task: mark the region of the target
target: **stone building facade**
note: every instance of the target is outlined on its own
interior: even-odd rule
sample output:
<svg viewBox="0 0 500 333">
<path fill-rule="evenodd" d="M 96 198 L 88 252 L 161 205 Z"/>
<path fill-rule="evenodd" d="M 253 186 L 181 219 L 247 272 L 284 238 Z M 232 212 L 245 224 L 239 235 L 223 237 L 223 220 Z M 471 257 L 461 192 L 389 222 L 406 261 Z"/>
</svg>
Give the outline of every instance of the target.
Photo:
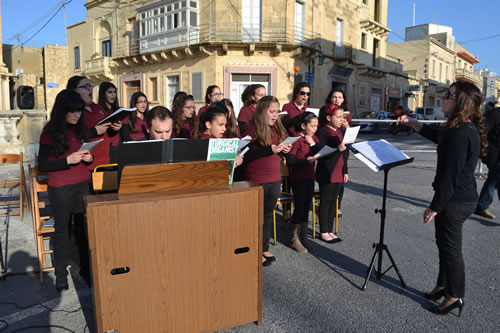
<svg viewBox="0 0 500 333">
<path fill-rule="evenodd" d="M 34 109 L 44 109 L 49 113 L 53 105 L 56 94 L 64 88 L 68 79 L 67 50 L 67 46 L 51 45 L 45 45 L 43 48 L 23 46 L 21 50 L 20 55 L 20 65 L 21 77 L 15 76 L 11 77 L 9 85 L 9 105 L 8 109 L 17 109 L 16 95 L 17 87 L 21 85 L 34 87 Z M 18 45 L 3 44 L 3 59 L 9 71 L 14 73 L 18 73 Z"/>
<path fill-rule="evenodd" d="M 174 93 L 181 90 L 194 96 L 198 107 L 203 106 L 206 87 L 212 84 L 218 85 L 239 111 L 241 93 L 250 83 L 260 83 L 266 86 L 268 94 L 276 95 L 282 104 L 289 102 L 294 84 L 300 81 L 307 81 L 313 84 L 311 104 L 316 107 L 321 106 L 330 90 L 335 87 L 344 88 L 348 97 L 348 106 L 354 113 L 385 109 L 389 106 L 402 103 L 408 88 L 407 76 L 403 73 L 401 63 L 386 58 L 387 14 L 387 0 L 334 1 L 242 0 L 231 2 L 220 0 L 173 0 L 112 2 L 100 0 L 88 0 L 85 5 L 87 9 L 87 20 L 68 27 L 70 75 L 86 75 L 95 86 L 104 81 L 111 81 L 117 86 L 121 105 L 128 105 L 131 94 L 139 90 L 144 92 L 153 105 L 163 105 L 170 107 Z"/>
<path fill-rule="evenodd" d="M 479 89 L 483 89 L 483 80 L 481 74 L 474 68 L 474 64 L 479 63 L 478 59 L 466 49 L 455 41 L 451 27 L 437 24 L 425 24 L 406 28 L 405 42 L 388 43 L 387 48 L 388 55 L 401 59 L 404 63 L 404 72 L 408 74 L 410 81 L 410 88 L 412 95 L 409 105 L 411 110 L 422 106 L 440 108 L 441 104 L 440 96 L 446 91 L 451 83 L 457 80 L 466 80 L 477 85 Z"/>
</svg>

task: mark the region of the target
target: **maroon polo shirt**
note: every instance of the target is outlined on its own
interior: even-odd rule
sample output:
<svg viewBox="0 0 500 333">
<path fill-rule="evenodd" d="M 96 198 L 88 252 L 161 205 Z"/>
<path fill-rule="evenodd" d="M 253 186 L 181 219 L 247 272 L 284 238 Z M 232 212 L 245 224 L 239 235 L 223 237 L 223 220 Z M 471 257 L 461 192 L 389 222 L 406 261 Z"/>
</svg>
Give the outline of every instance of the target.
<svg viewBox="0 0 500 333">
<path fill-rule="evenodd" d="M 343 177 L 343 170 L 344 162 L 343 155 L 341 155 L 338 160 L 333 172 L 331 176 L 331 183 L 342 183 L 344 182 Z M 335 130 L 329 126 L 325 127 L 330 135 L 334 138 L 337 145 L 341 144 L 343 140 L 343 136 L 341 131 L 340 130 L 340 129 Z"/>
<path fill-rule="evenodd" d="M 199 138 L 202 139 L 216 139 L 216 137 L 214 137 L 214 136 L 210 134 L 203 133 L 201 134 L 200 134 Z"/>
<path fill-rule="evenodd" d="M 280 168 L 280 158 L 279 154 L 273 154 L 259 158 L 247 164 L 245 171 L 247 179 L 256 183 L 259 184 L 281 181 Z M 255 138 L 257 132 L 255 127 L 252 123 L 248 123 L 243 132 L 243 136 L 249 135 L 253 138 Z M 277 145 L 279 144 L 277 132 L 273 126 L 272 131 L 272 144 Z M 252 149 L 264 149 L 254 142 Z"/>
<path fill-rule="evenodd" d="M 183 122 L 183 128 L 180 133 L 179 138 L 184 138 L 191 139 L 192 137 L 192 130 L 191 125 L 188 119 L 185 119 Z"/>
<path fill-rule="evenodd" d="M 104 164 L 109 164 L 109 159 L 110 147 L 109 138 L 106 132 L 103 134 L 90 139 L 90 141 L 96 141 L 102 139 L 104 140 L 96 148 L 92 150 L 92 154 L 94 158 L 94 161 L 86 167 L 90 170 L 93 170 L 96 166 Z M 84 114 L 86 126 L 90 130 L 96 126 L 97 122 L 107 116 L 108 114 L 103 107 L 93 102 L 90 106 L 90 112 L 86 107 Z"/>
<path fill-rule="evenodd" d="M 253 115 L 255 112 L 255 106 L 254 104 L 250 104 L 249 106 L 242 107 L 238 116 L 238 122 L 241 122 L 248 123 L 250 119 Z"/>
<path fill-rule="evenodd" d="M 205 104 L 205 106 L 203 106 L 203 107 L 199 109 L 198 113 L 198 117 L 199 116 L 208 109 L 210 105 L 209 104 Z"/>
<path fill-rule="evenodd" d="M 135 141 L 141 140 L 147 137 L 148 136 L 147 127 L 146 121 L 137 117 L 135 121 L 135 126 L 136 132 L 129 131 L 129 135 L 132 140 Z M 123 126 L 129 126 L 129 118 L 126 118 L 123 122 Z"/>
<path fill-rule="evenodd" d="M 49 178 L 48 185 L 52 187 L 58 187 L 81 183 L 90 179 L 90 174 L 88 171 L 87 166 L 81 162 L 75 165 L 68 165 L 68 168 L 63 170 L 49 172 Z M 79 150 L 82 145 L 82 141 L 78 140 L 76 133 L 76 127 L 72 126 L 68 126 L 68 129 L 66 133 L 66 138 L 68 141 L 69 149 L 63 154 L 58 156 L 50 155 L 48 161 L 52 161 L 60 159 L 64 159 L 71 154 Z M 42 145 L 47 145 L 52 146 L 53 144 L 52 138 L 47 128 L 44 128 L 41 134 L 39 143 Z"/>
<path fill-rule="evenodd" d="M 302 137 L 294 143 L 288 155 L 294 155 L 296 159 L 307 159 L 307 157 L 313 156 L 312 149 L 310 145 L 305 139 L 305 137 Z M 307 165 L 300 167 L 296 167 L 290 168 L 290 176 L 292 179 L 303 180 L 309 179 L 310 180 L 315 180 L 315 163 L 308 163 Z M 316 144 L 319 144 L 319 139 L 315 136 L 313 136 L 313 139 Z"/>
<path fill-rule="evenodd" d="M 306 109 L 310 107 L 309 105 L 305 104 L 302 108 L 298 108 L 298 107 L 292 100 L 291 102 L 284 104 L 282 108 L 282 111 L 286 111 L 288 113 L 288 117 L 291 121 L 293 119 L 304 112 L 305 112 Z"/>
</svg>

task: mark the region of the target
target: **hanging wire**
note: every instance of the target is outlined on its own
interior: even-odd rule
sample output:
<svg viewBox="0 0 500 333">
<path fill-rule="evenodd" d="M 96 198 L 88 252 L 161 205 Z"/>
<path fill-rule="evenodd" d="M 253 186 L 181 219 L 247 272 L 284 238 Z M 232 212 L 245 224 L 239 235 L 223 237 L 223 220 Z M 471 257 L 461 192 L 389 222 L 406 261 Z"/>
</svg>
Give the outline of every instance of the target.
<svg viewBox="0 0 500 333">
<path fill-rule="evenodd" d="M 20 45 L 23 46 L 26 44 L 47 26 L 51 21 L 59 12 L 65 5 L 69 4 L 72 0 L 70 0 L 64 3 L 59 3 L 58 5 L 59 7 L 55 13 L 50 17 L 48 21 L 29 38 Z"/>
</svg>

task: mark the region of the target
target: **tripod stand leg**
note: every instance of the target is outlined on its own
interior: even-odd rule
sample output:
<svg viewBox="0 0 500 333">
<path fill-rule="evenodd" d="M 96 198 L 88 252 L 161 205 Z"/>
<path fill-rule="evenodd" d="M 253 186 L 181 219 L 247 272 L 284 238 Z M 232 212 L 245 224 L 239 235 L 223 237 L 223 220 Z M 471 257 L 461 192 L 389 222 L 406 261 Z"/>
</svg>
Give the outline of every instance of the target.
<svg viewBox="0 0 500 333">
<path fill-rule="evenodd" d="M 6 274 L 6 270 L 4 264 L 3 254 L 2 250 L 1 241 L 0 239 L 0 280 L 5 279 Z"/>
<path fill-rule="evenodd" d="M 387 247 L 386 246 L 385 250 L 387 253 L 396 272 L 400 280 L 401 284 L 403 288 L 407 288 L 405 287 L 407 286 L 403 279 L 395 262 Z"/>
<path fill-rule="evenodd" d="M 362 290 L 365 290 L 366 288 L 367 283 L 370 277 L 372 271 L 374 267 L 375 261 L 377 257 L 378 253 L 378 249 L 376 248 L 374 253 L 372 257 L 370 265 L 367 271 L 367 275 L 366 276 L 365 281 L 362 287 Z"/>
</svg>

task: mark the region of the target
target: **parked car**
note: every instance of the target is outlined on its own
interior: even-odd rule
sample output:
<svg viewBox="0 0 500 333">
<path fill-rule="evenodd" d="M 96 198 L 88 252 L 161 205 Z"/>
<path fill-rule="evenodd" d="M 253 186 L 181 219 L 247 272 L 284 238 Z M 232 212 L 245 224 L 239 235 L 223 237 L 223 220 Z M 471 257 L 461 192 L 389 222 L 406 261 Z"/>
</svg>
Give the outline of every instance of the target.
<svg viewBox="0 0 500 333">
<path fill-rule="evenodd" d="M 351 124 L 352 127 L 360 125 L 360 132 L 369 132 L 378 133 L 382 131 L 388 131 L 392 123 L 386 122 L 378 122 L 374 123 L 374 122 L 365 121 L 355 122 L 353 121 Z M 382 120 L 389 119 L 387 111 L 371 111 L 369 112 L 364 112 L 358 115 L 357 119 L 373 119 Z"/>
<path fill-rule="evenodd" d="M 425 119 L 430 120 L 445 120 L 445 116 L 443 112 L 441 107 L 417 107 L 415 111 L 415 113 L 422 115 Z"/>
<path fill-rule="evenodd" d="M 425 118 L 422 114 L 418 113 L 409 113 L 409 116 L 414 119 L 419 120 L 427 120 L 427 118 Z"/>
</svg>

